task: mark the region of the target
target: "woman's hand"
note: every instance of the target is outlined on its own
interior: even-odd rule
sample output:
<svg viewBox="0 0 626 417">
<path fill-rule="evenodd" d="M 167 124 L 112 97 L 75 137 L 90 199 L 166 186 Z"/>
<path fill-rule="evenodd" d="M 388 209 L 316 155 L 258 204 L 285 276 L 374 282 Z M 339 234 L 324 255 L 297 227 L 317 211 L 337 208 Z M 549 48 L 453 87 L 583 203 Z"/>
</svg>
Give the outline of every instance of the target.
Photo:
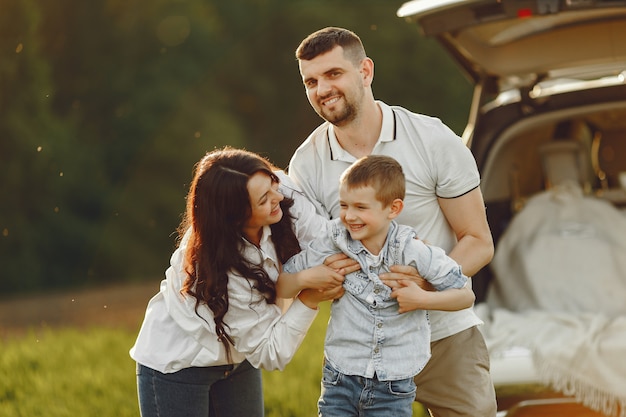
<svg viewBox="0 0 626 417">
<path fill-rule="evenodd" d="M 341 253 L 337 253 L 332 255 L 325 259 L 324 264 L 294 273 L 281 272 L 278 278 L 277 285 L 277 295 L 281 298 L 293 298 L 301 291 L 305 289 L 312 289 L 320 291 L 326 291 L 342 285 L 346 274 L 356 271 L 360 269 L 358 262 Z"/>
<path fill-rule="evenodd" d="M 296 274 L 299 281 L 299 286 L 303 289 L 312 289 L 322 291 L 329 290 L 342 285 L 345 277 L 332 268 L 324 265 L 320 265 L 299 272 Z"/>
<path fill-rule="evenodd" d="M 328 257 L 324 260 L 324 264 L 344 276 L 348 274 L 359 270 L 360 266 L 357 261 L 349 257 L 343 253 L 338 253 Z"/>
<path fill-rule="evenodd" d="M 297 285 L 300 290 L 307 289 L 312 289 L 324 291 L 334 288 L 339 285 L 342 285 L 346 274 L 357 271 L 360 267 L 357 261 L 350 258 L 346 255 L 342 253 L 338 253 L 330 256 L 324 260 L 324 264 L 304 270 L 294 274 L 297 281 Z"/>
<path fill-rule="evenodd" d="M 334 300 L 339 298 L 343 295 L 345 291 L 342 285 L 340 285 L 333 288 L 326 290 L 321 290 L 307 289 L 303 290 L 299 293 L 298 298 L 308 307 L 312 309 L 317 309 L 319 303 L 325 301 L 330 300 Z"/>
<path fill-rule="evenodd" d="M 330 267 L 324 265 L 320 265 L 315 267 L 310 268 L 294 273 L 281 272 L 278 278 L 276 286 L 277 296 L 281 298 L 293 298 L 301 291 L 305 289 L 311 289 L 319 291 L 325 291 L 342 285 L 344 280 L 344 276 Z"/>
</svg>

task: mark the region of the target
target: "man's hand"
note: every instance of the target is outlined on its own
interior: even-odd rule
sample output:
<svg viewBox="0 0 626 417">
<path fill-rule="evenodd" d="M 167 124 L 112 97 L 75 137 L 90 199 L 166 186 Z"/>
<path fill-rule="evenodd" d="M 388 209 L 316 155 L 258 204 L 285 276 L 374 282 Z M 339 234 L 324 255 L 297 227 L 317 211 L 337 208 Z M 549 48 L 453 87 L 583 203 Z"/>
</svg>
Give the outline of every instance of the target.
<svg viewBox="0 0 626 417">
<path fill-rule="evenodd" d="M 398 280 L 394 282 L 396 286 L 391 293 L 391 297 L 397 299 L 399 306 L 398 312 L 403 313 L 419 309 L 424 309 L 424 306 L 428 303 L 429 292 L 423 289 L 412 280 Z"/>
<path fill-rule="evenodd" d="M 391 297 L 397 299 L 399 306 L 399 314 L 418 309 L 425 310 L 456 311 L 471 307 L 475 300 L 475 296 L 470 286 L 467 285 L 461 288 L 451 288 L 441 291 L 427 291 L 418 286 L 414 281 L 408 280 L 401 280 L 396 281 L 397 287 L 392 290 Z"/>
<path fill-rule="evenodd" d="M 394 265 L 390 267 L 390 272 L 380 274 L 380 278 L 384 284 L 388 286 L 393 290 L 401 287 L 400 281 L 413 281 L 421 288 L 426 291 L 435 291 L 435 288 L 427 281 L 421 277 L 416 268 L 404 265 Z"/>
</svg>

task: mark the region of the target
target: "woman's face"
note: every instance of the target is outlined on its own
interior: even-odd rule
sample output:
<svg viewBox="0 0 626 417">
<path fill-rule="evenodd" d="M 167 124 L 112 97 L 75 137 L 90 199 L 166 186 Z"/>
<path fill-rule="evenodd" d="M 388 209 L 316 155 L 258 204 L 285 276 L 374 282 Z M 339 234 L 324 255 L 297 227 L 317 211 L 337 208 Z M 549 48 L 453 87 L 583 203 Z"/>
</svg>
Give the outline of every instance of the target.
<svg viewBox="0 0 626 417">
<path fill-rule="evenodd" d="M 262 226 L 274 224 L 281 220 L 283 214 L 279 204 L 285 198 L 278 190 L 278 183 L 274 182 L 270 176 L 263 172 L 258 172 L 249 179 L 247 186 L 251 207 L 251 213 L 244 226 L 244 233 L 248 239 L 254 243 L 258 244 L 260 240 Z"/>
</svg>

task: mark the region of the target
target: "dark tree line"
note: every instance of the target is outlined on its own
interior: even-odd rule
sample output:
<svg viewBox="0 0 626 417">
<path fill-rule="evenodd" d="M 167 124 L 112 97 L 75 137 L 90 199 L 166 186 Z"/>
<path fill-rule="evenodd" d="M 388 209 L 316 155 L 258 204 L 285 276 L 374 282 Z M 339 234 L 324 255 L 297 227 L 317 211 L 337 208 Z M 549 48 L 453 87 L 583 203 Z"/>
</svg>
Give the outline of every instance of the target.
<svg viewBox="0 0 626 417">
<path fill-rule="evenodd" d="M 442 118 L 458 133 L 463 128 L 471 88 L 434 43 L 421 37 L 416 27 L 396 17 L 395 12 L 402 2 L 385 0 L 148 0 L 94 0 L 86 1 L 0 0 L 0 244 L 0 295 L 120 281 L 159 279 L 167 266 L 194 163 L 208 150 L 230 144 L 259 152 L 284 168 L 296 147 L 320 121 L 306 100 L 293 51 L 304 35 L 330 24 L 350 28 L 359 34 L 376 65 L 374 89 L 378 99 Z"/>
</svg>

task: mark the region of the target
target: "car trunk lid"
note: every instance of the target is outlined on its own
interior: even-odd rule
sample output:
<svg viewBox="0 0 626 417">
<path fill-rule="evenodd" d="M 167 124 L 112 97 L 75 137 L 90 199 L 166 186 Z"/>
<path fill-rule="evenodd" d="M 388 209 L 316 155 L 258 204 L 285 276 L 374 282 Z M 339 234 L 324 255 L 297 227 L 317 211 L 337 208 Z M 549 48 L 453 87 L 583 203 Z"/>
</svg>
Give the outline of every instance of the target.
<svg viewBox="0 0 626 417">
<path fill-rule="evenodd" d="M 471 78 L 475 84 L 489 85 L 496 93 L 512 89 L 531 89 L 540 82 L 545 84 L 554 79 L 597 80 L 606 77 L 623 77 L 626 73 L 626 1 L 619 0 L 414 0 L 403 4 L 396 14 L 401 17 L 417 23 L 425 35 L 437 39 Z"/>
</svg>

